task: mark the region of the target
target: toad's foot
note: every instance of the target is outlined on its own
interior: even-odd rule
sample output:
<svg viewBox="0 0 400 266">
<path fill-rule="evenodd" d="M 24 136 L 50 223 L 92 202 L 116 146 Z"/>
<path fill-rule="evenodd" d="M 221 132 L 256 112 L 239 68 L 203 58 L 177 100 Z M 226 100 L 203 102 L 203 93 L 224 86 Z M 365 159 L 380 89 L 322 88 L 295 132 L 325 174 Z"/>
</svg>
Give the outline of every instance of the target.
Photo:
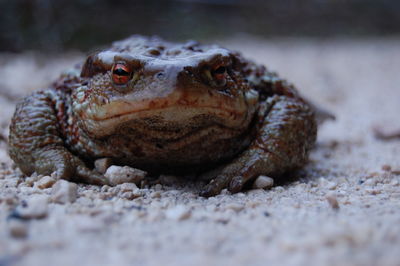
<svg viewBox="0 0 400 266">
<path fill-rule="evenodd" d="M 108 183 L 105 177 L 95 170 L 89 169 L 80 159 L 73 155 L 68 151 L 61 147 L 57 147 L 52 149 L 42 150 L 35 152 L 35 156 L 37 159 L 35 162 L 34 170 L 39 174 L 48 175 L 55 173 L 55 177 L 59 179 L 64 179 L 74 181 L 84 182 L 89 184 L 104 185 Z"/>
<path fill-rule="evenodd" d="M 243 152 L 240 156 L 224 167 L 221 173 L 208 184 L 200 194 L 202 196 L 209 197 L 218 194 L 222 189 L 226 188 L 233 193 L 240 191 L 246 183 L 254 179 L 260 175 L 266 175 L 275 177 L 279 176 L 288 171 L 301 166 L 306 162 L 308 153 L 314 143 L 316 135 L 316 123 L 314 118 L 314 114 L 310 107 L 300 99 L 295 97 L 278 96 L 274 96 L 265 103 L 260 110 L 261 127 L 257 136 L 248 149 Z"/>
</svg>

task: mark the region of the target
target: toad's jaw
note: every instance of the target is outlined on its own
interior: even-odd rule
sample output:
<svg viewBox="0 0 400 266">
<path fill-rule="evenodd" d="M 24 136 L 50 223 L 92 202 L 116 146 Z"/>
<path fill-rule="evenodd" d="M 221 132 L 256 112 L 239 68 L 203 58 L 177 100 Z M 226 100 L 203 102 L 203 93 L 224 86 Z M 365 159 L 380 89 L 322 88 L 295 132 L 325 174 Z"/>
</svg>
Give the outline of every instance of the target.
<svg viewBox="0 0 400 266">
<path fill-rule="evenodd" d="M 175 92 L 167 97 L 148 100 L 132 101 L 123 97 L 119 98 L 105 104 L 89 104 L 85 110 L 79 114 L 86 130 L 89 134 L 101 137 L 113 134 L 116 130 L 125 124 L 142 125 L 155 130 L 166 130 L 170 128 L 178 129 L 187 127 L 196 128 L 213 125 L 212 124 L 235 130 L 238 130 L 247 127 L 257 107 L 257 99 L 258 95 L 251 91 L 239 97 L 231 97 L 226 95 L 213 93 L 199 95 L 189 94 L 184 95 Z"/>
</svg>

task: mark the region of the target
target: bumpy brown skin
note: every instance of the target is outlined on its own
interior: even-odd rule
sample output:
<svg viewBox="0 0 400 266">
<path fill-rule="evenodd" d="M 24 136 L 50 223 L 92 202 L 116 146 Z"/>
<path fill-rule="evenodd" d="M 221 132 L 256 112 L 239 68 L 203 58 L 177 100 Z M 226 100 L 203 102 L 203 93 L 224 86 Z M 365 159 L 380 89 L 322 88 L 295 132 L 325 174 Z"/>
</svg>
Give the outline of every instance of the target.
<svg viewBox="0 0 400 266">
<path fill-rule="evenodd" d="M 107 184 L 106 178 L 92 168 L 94 159 L 111 158 L 115 164 L 126 165 L 147 170 L 151 173 L 198 172 L 218 168 L 217 174 L 200 194 L 208 197 L 217 194 L 226 187 L 232 192 L 239 192 L 246 183 L 262 174 L 277 178 L 287 172 L 304 165 L 316 138 L 317 127 L 313 110 L 298 94 L 295 88 L 264 68 L 242 58 L 239 54 L 217 46 L 203 46 L 193 42 L 174 44 L 155 38 L 133 36 L 125 40 L 114 43 L 111 48 L 88 57 L 84 65 L 64 75 L 48 89 L 36 92 L 18 104 L 11 123 L 9 141 L 11 157 L 26 176 L 36 172 L 40 174 L 50 174 L 54 172 L 60 178 L 98 184 Z M 128 71 L 129 77 L 115 70 L 121 65 Z"/>
</svg>

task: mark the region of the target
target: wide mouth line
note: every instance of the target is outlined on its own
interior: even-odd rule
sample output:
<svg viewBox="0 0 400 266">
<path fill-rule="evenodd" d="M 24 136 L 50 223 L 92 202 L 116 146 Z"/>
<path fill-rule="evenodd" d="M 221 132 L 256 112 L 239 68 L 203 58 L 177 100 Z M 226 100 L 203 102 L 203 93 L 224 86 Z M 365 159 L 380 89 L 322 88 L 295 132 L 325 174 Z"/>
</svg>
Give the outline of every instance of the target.
<svg viewBox="0 0 400 266">
<path fill-rule="evenodd" d="M 151 117 L 153 113 L 165 111 L 164 113 L 168 113 L 169 110 L 176 108 L 185 108 L 181 111 L 187 111 L 189 113 L 194 110 L 200 111 L 201 110 L 205 112 L 209 111 L 213 114 L 225 114 L 224 118 L 225 117 L 234 116 L 239 116 L 244 112 L 239 112 L 236 110 L 227 110 L 229 109 L 213 106 L 206 106 L 190 107 L 183 105 L 174 105 L 166 107 L 152 108 L 133 110 L 126 112 L 116 114 L 109 116 L 100 117 L 96 116 L 90 118 L 97 122 L 107 121 L 115 119 L 119 119 L 123 117 L 127 117 L 132 116 L 136 114 L 141 119 L 146 119 L 145 114 L 152 113 L 148 116 Z M 106 112 L 108 111 L 103 111 Z"/>
</svg>

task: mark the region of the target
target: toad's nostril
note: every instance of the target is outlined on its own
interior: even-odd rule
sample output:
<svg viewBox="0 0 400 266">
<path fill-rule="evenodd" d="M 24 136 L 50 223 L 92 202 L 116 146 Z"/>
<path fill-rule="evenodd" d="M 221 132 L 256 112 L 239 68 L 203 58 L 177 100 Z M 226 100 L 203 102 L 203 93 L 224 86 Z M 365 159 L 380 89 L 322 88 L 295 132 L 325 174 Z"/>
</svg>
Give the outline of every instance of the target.
<svg viewBox="0 0 400 266">
<path fill-rule="evenodd" d="M 164 79 L 165 77 L 165 73 L 164 72 L 160 72 L 156 74 L 156 77 L 159 79 Z"/>
</svg>

